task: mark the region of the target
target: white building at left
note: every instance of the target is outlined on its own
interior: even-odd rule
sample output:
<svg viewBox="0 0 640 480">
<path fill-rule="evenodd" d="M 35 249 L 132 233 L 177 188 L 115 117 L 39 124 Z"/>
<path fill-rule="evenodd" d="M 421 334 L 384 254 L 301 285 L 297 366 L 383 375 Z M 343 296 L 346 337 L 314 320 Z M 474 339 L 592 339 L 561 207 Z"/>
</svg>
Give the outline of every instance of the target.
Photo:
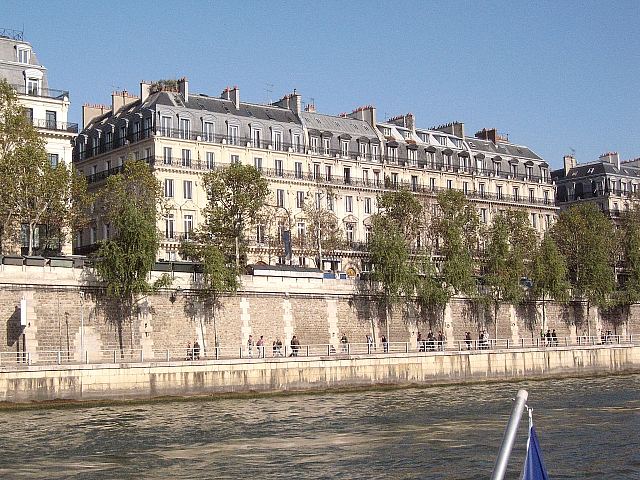
<svg viewBox="0 0 640 480">
<path fill-rule="evenodd" d="M 33 124 L 46 143 L 45 147 L 50 161 L 55 165 L 61 162 L 68 166 L 71 165 L 73 146 L 73 141 L 78 132 L 78 125 L 67 121 L 70 104 L 68 91 L 50 88 L 46 67 L 41 64 L 31 44 L 24 41 L 22 32 L 12 30 L 0 29 L 0 78 L 6 79 L 16 90 L 19 100 L 25 106 L 25 114 L 32 120 Z"/>
</svg>

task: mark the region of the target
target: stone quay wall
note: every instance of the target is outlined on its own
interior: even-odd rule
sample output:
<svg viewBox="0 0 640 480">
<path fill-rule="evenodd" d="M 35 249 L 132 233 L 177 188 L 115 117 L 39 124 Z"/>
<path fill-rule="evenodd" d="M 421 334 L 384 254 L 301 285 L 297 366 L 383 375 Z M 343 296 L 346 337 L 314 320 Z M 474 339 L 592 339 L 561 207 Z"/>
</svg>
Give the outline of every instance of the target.
<svg viewBox="0 0 640 480">
<path fill-rule="evenodd" d="M 0 265 L 0 318 L 6 328 L 1 328 L 0 367 L 10 353 L 29 353 L 35 363 L 43 352 L 59 351 L 80 360 L 82 342 L 91 360 L 92 352 L 125 348 L 143 351 L 145 359 L 151 360 L 162 351 L 186 348 L 187 343 L 197 340 L 203 348 L 212 348 L 216 343 L 223 348 L 245 347 L 250 334 L 256 340 L 262 335 L 268 347 L 278 337 L 287 345 L 296 334 L 301 344 L 334 344 L 337 348 L 341 335 L 345 333 L 351 343 L 364 343 L 370 334 L 379 348 L 381 335 L 386 334 L 384 311 L 376 300 L 362 291 L 362 285 L 350 280 L 305 279 L 243 276 L 241 289 L 237 294 L 221 298 L 215 311 L 201 303 L 193 293 L 190 275 L 176 276 L 170 289 L 140 298 L 136 315 L 126 320 L 106 297 L 91 271 L 86 269 Z M 494 338 L 508 339 L 515 344 L 521 339 L 538 338 L 541 328 L 555 329 L 559 338 L 568 337 L 574 340 L 577 335 L 599 335 L 608 329 L 620 335 L 640 335 L 640 308 L 633 306 L 629 320 L 624 313 L 600 314 L 597 308 L 590 308 L 588 319 L 585 305 L 578 303 L 566 305 L 546 304 L 546 325 L 542 325 L 541 305 L 529 304 L 518 308 L 503 306 L 499 311 L 496 330 L 491 312 L 467 299 L 455 298 L 440 315 L 395 309 L 389 325 L 389 341 L 409 342 L 414 346 L 418 332 L 443 330 L 450 347 L 464 339 L 465 332 L 470 331 L 475 340 L 484 329 Z M 21 299 L 26 299 L 26 325 L 21 326 Z"/>
<path fill-rule="evenodd" d="M 0 401 L 16 403 L 33 401 L 74 400 L 78 401 L 146 399 L 168 396 L 181 396 L 235 394 L 258 392 L 295 392 L 315 390 L 364 388 L 385 385 L 402 386 L 490 381 L 633 372 L 640 372 L 640 346 L 625 346 L 557 347 L 544 350 L 522 349 L 490 351 L 389 354 L 366 356 L 345 356 L 329 359 L 319 357 L 213 361 L 176 362 L 164 364 L 150 363 L 111 365 L 80 365 L 72 367 L 57 367 L 33 366 L 28 369 L 0 372 Z"/>
</svg>

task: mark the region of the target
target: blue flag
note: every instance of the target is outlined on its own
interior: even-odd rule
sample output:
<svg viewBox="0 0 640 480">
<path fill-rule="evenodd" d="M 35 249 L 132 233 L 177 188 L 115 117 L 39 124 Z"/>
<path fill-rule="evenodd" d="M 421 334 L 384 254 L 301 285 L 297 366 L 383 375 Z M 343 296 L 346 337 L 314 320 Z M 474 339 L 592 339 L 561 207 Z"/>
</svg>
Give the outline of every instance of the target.
<svg viewBox="0 0 640 480">
<path fill-rule="evenodd" d="M 550 480 L 545 468 L 542 454 L 535 430 L 530 419 L 529 434 L 529 438 L 527 444 L 527 452 L 523 471 L 522 480 Z"/>
</svg>

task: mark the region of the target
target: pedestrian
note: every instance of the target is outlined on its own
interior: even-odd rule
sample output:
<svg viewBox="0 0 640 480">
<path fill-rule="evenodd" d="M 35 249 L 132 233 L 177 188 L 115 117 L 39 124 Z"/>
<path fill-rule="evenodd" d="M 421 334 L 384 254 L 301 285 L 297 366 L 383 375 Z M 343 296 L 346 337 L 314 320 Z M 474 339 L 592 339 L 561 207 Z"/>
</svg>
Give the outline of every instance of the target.
<svg viewBox="0 0 640 480">
<path fill-rule="evenodd" d="M 465 342 L 467 346 L 467 350 L 471 350 L 471 346 L 472 340 L 471 333 L 468 331 L 467 330 L 465 337 Z"/>
<path fill-rule="evenodd" d="M 347 353 L 348 351 L 348 340 L 346 334 L 343 332 L 341 339 L 342 349 L 343 353 Z"/>
<path fill-rule="evenodd" d="M 433 332 L 430 330 L 427 335 L 427 345 L 426 350 L 429 351 L 433 351 L 434 349 L 435 338 Z"/>
<path fill-rule="evenodd" d="M 389 349 L 388 341 L 385 335 L 382 335 L 381 340 L 381 342 L 383 346 L 383 352 L 386 353 L 390 350 Z"/>
<path fill-rule="evenodd" d="M 194 359 L 199 360 L 200 356 L 200 346 L 197 340 L 193 342 L 195 343 L 194 344 L 193 353 Z"/>
<path fill-rule="evenodd" d="M 552 337 L 551 333 L 552 332 L 548 329 L 546 333 L 546 346 L 551 346 Z"/>
<path fill-rule="evenodd" d="M 253 354 L 254 341 L 252 335 L 251 336 L 250 334 L 247 342 L 248 354 L 249 358 L 252 358 Z"/>
<path fill-rule="evenodd" d="M 417 337 L 417 343 L 419 353 L 424 351 L 424 345 L 422 337 L 421 332 L 418 332 Z"/>
<path fill-rule="evenodd" d="M 263 358 L 265 357 L 264 338 L 261 334 L 260 338 L 256 344 L 258 350 L 258 354 L 259 358 Z"/>
<path fill-rule="evenodd" d="M 444 350 L 444 339 L 445 339 L 444 335 L 442 331 L 439 331 L 438 334 L 438 350 Z"/>
<path fill-rule="evenodd" d="M 373 337 L 367 333 L 366 338 L 368 353 L 370 354 L 374 346 L 373 343 Z"/>
<path fill-rule="evenodd" d="M 278 356 L 282 356 L 282 346 L 283 346 L 282 342 L 279 337 L 277 337 L 276 342 L 276 353 Z"/>
<path fill-rule="evenodd" d="M 300 343 L 296 335 L 295 334 L 292 338 L 291 343 L 291 351 L 292 349 L 290 356 L 298 356 L 298 354 L 300 347 Z"/>
<path fill-rule="evenodd" d="M 187 351 L 186 360 L 193 360 L 193 350 L 192 350 L 190 341 L 189 340 L 187 347 Z"/>
</svg>

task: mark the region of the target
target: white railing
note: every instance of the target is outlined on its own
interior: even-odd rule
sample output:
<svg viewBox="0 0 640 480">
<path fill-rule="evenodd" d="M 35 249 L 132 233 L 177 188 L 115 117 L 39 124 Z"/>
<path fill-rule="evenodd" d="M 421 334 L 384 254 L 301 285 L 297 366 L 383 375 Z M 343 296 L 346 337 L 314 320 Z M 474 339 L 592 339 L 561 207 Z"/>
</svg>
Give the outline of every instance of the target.
<svg viewBox="0 0 640 480">
<path fill-rule="evenodd" d="M 542 338 L 459 340 L 454 341 L 388 342 L 384 344 L 354 343 L 289 345 L 276 346 L 272 345 L 258 346 L 222 346 L 207 348 L 175 348 L 149 350 L 133 349 L 87 350 L 81 356 L 78 352 L 66 351 L 0 352 L 0 368 L 39 365 L 117 364 L 124 363 L 197 361 L 201 360 L 258 359 L 274 359 L 290 357 L 326 357 L 365 356 L 391 354 L 435 354 L 443 352 L 472 352 L 481 353 L 486 350 L 525 349 L 580 348 L 586 346 L 613 347 L 619 345 L 640 345 L 640 336 L 605 335 L 600 337 L 590 336 Z"/>
</svg>

